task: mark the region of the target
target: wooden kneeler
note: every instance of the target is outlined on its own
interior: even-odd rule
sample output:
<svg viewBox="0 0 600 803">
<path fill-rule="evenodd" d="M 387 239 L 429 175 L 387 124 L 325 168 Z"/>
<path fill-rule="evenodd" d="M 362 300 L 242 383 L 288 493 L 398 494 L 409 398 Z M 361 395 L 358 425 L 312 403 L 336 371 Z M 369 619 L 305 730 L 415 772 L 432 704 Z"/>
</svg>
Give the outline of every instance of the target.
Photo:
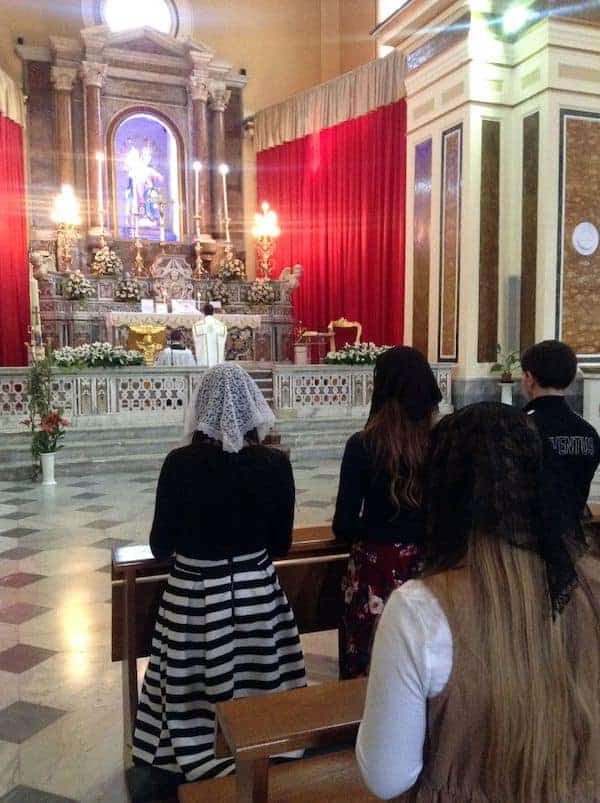
<svg viewBox="0 0 600 803">
<path fill-rule="evenodd" d="M 219 756 L 230 755 L 235 758 L 236 774 L 227 778 L 181 785 L 178 792 L 179 803 L 283 803 L 305 803 L 323 800 L 329 803 L 373 803 L 378 799 L 369 793 L 361 779 L 352 748 L 276 765 L 269 764 L 269 758 L 301 748 L 328 748 L 353 741 L 362 716 L 367 679 L 362 679 L 321 684 L 291 691 L 234 700 L 217 705 L 218 738 L 216 751 Z"/>
</svg>

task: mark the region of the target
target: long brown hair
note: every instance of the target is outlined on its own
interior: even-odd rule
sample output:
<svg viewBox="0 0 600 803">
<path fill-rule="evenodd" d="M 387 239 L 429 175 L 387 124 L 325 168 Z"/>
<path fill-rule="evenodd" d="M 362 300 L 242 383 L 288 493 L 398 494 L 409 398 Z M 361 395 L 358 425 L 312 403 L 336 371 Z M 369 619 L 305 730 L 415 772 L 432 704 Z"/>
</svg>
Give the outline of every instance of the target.
<svg viewBox="0 0 600 803">
<path fill-rule="evenodd" d="M 594 761 L 592 742 L 600 711 L 597 689 L 600 647 L 597 606 L 578 585 L 575 556 L 586 549 L 585 536 L 544 464 L 542 442 L 525 415 L 511 407 L 483 402 L 466 408 L 440 422 L 433 433 L 426 487 L 425 575 L 444 573 L 450 578 L 450 570 L 463 569 L 473 592 L 473 610 L 478 618 L 477 642 L 468 646 L 479 655 L 486 672 L 486 687 L 472 692 L 483 696 L 488 710 L 486 729 L 477 736 L 485 751 L 480 784 L 490 800 L 524 803 L 571 800 L 577 769 Z M 576 640 L 583 617 L 596 617 L 595 639 L 585 654 Z M 459 622 L 463 602 L 454 599 L 450 582 L 448 604 Z"/>
<path fill-rule="evenodd" d="M 397 510 L 402 506 L 418 508 L 422 501 L 423 469 L 427 453 L 429 435 L 433 416 L 442 397 L 430 366 L 421 353 L 411 347 L 395 347 L 383 353 L 378 359 L 375 366 L 373 396 L 369 418 L 364 430 L 364 437 L 373 454 L 376 470 L 384 472 L 390 479 L 390 498 Z"/>
</svg>

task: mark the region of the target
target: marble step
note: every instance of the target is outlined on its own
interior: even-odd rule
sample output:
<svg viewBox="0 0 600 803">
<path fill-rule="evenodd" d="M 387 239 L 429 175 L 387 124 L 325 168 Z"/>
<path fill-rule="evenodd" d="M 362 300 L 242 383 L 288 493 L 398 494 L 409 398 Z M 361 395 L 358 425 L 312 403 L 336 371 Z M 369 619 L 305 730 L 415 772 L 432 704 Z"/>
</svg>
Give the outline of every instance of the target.
<svg viewBox="0 0 600 803">
<path fill-rule="evenodd" d="M 105 473 L 117 470 L 133 473 L 146 470 L 158 472 L 166 454 L 180 443 L 181 425 L 167 425 L 158 427 L 131 427 L 120 429 L 96 429 L 92 430 L 74 429 L 68 432 L 64 442 L 66 446 L 57 455 L 57 476 L 63 476 Z M 293 462 L 298 463 L 323 459 L 340 459 L 347 438 L 360 427 L 361 421 L 331 420 L 307 421 L 279 421 L 276 430 L 281 440 L 281 447 L 290 451 Z M 28 432 L 7 434 L 2 437 L 0 448 L 0 481 L 15 480 L 29 477 L 31 472 L 30 439 Z"/>
</svg>

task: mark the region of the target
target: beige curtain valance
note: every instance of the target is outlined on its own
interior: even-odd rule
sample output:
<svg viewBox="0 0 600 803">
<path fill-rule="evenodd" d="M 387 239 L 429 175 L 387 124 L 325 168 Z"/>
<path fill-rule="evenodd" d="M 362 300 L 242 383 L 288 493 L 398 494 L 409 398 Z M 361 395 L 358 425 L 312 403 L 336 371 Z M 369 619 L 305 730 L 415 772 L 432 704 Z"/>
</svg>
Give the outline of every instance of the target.
<svg viewBox="0 0 600 803">
<path fill-rule="evenodd" d="M 370 62 L 346 74 L 306 91 L 297 94 L 285 101 L 257 112 L 255 116 L 255 140 L 257 151 L 270 148 L 365 114 L 379 107 L 399 100 L 405 95 L 404 76 L 404 57 L 396 50 L 387 56 Z"/>
<path fill-rule="evenodd" d="M 22 126 L 25 126 L 25 107 L 23 95 L 21 91 L 13 80 L 0 68 L 0 114 L 7 117 Z"/>
</svg>

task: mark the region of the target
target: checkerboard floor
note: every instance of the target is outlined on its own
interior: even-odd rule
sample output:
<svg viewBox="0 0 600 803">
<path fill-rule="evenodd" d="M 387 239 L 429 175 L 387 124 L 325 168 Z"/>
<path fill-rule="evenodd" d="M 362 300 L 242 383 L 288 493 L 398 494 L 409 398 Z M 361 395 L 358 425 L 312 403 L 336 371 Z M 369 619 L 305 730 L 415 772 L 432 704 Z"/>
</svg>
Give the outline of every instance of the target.
<svg viewBox="0 0 600 803">
<path fill-rule="evenodd" d="M 114 475 L 59 479 L 59 486 L 50 489 L 23 481 L 0 483 L 0 803 L 127 803 L 123 770 L 120 666 L 110 662 L 110 550 L 116 545 L 146 542 L 152 516 L 156 474 Z M 298 493 L 296 526 L 323 524 L 331 521 L 339 467 L 336 460 L 294 465 Z M 303 638 L 310 680 L 317 682 L 337 678 L 337 635 L 329 632 Z"/>
</svg>

